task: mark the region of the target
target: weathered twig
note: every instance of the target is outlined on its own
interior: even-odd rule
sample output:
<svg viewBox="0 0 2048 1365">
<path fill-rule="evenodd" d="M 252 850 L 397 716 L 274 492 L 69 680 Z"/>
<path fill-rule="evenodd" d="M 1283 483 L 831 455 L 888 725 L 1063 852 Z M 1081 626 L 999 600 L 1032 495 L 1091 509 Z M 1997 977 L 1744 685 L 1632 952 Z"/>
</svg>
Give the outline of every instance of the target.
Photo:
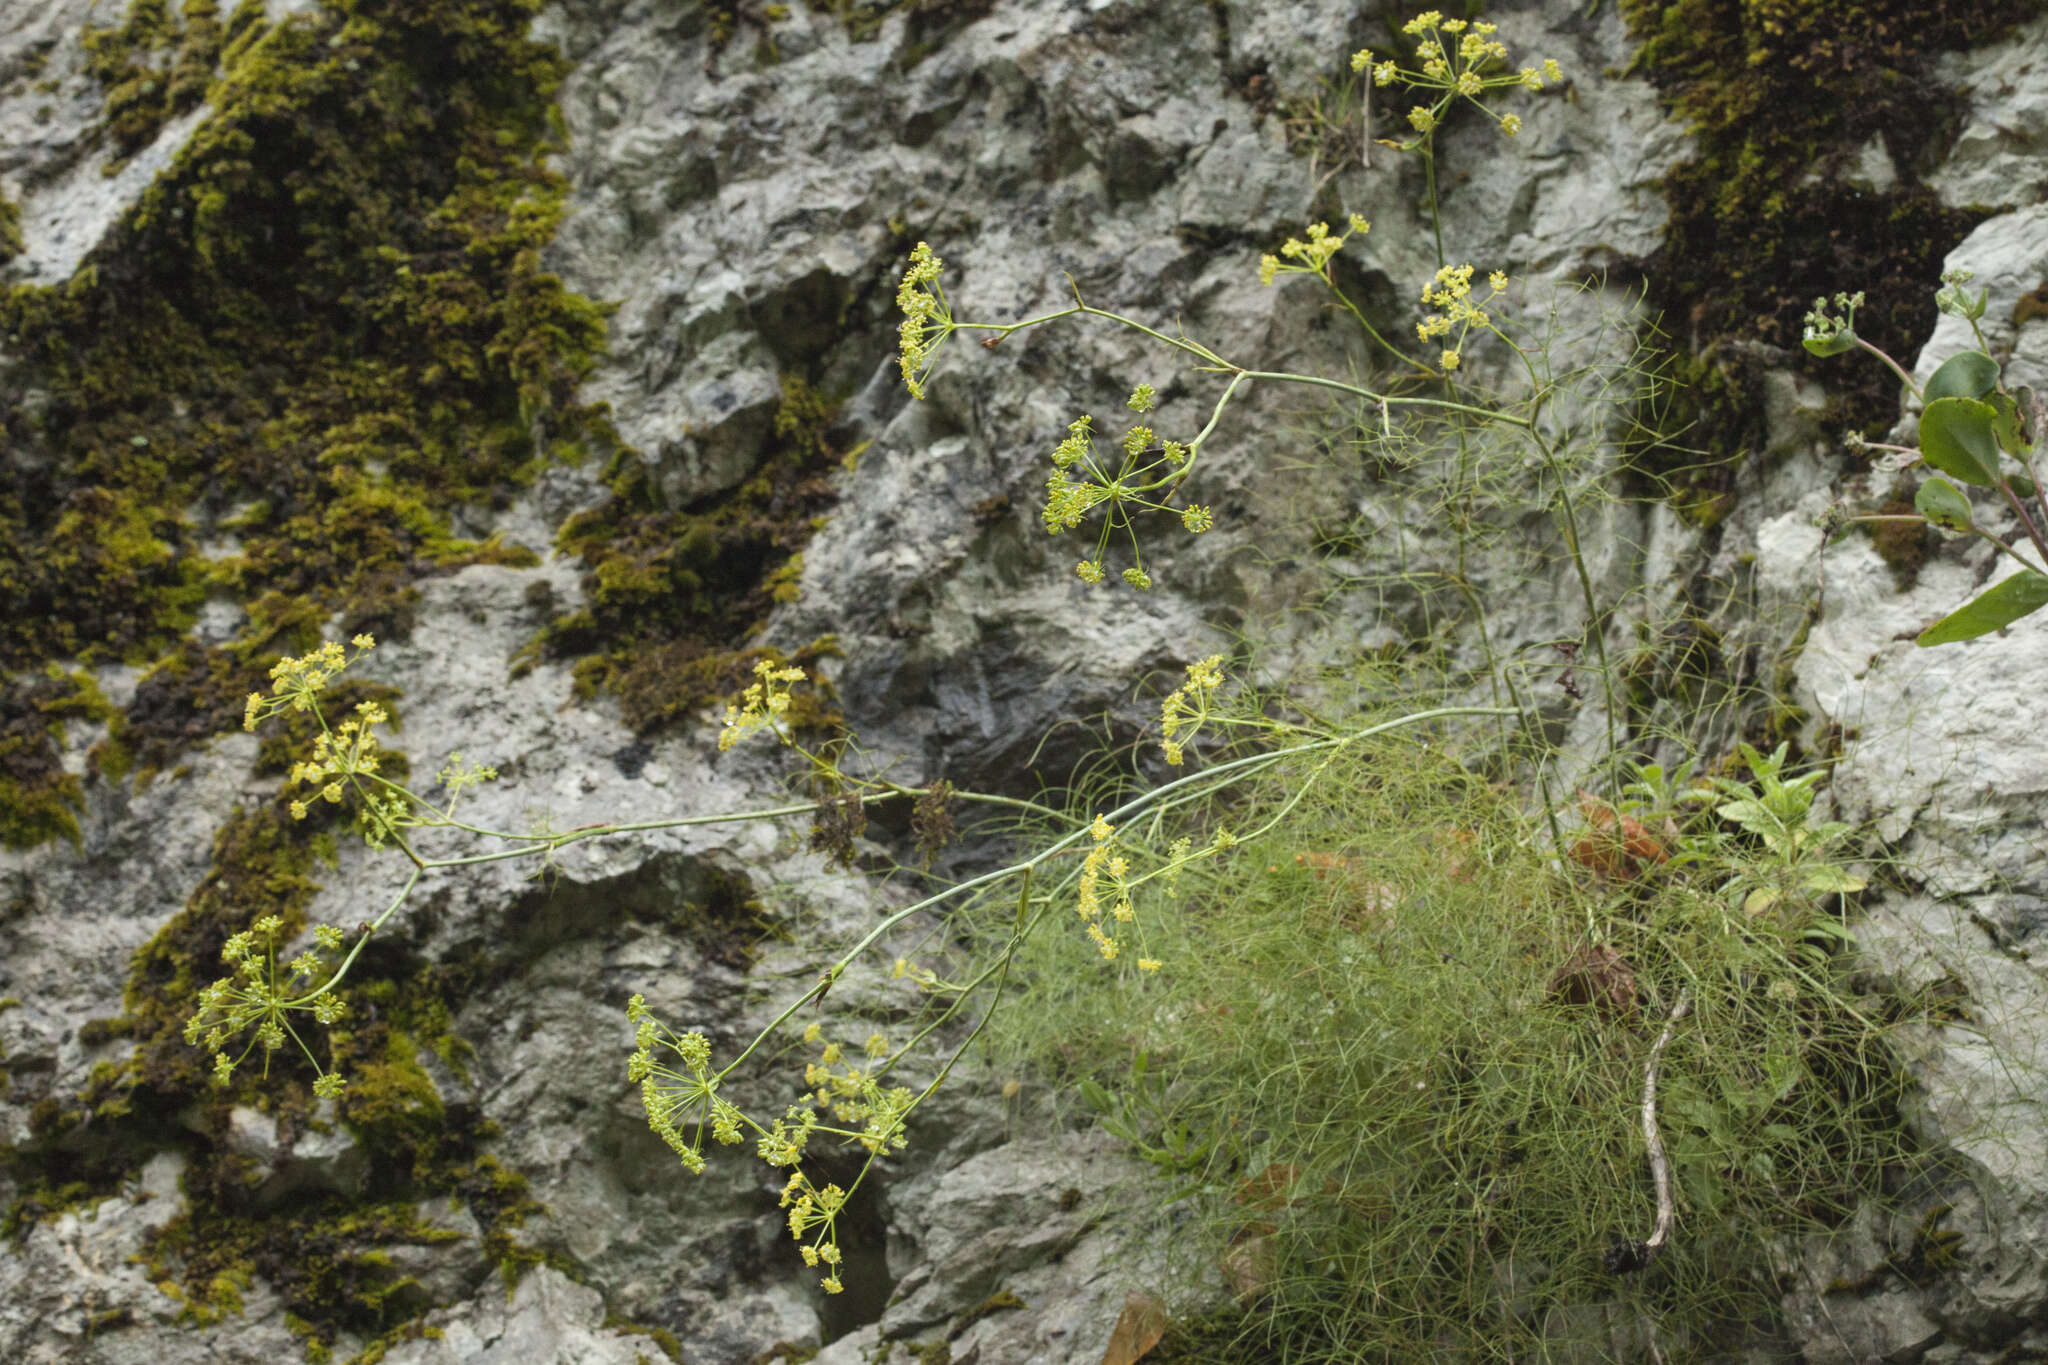
<svg viewBox="0 0 2048 1365">
<path fill-rule="evenodd" d="M 1652 1234 L 1647 1241 L 1618 1240 L 1605 1254 L 1604 1264 L 1611 1273 L 1628 1273 L 1645 1269 L 1669 1243 L 1675 1226 L 1675 1206 L 1671 1189 L 1671 1174 L 1657 1119 L 1657 1084 L 1662 1053 L 1673 1037 L 1677 1023 L 1689 1014 L 1692 1004 L 1691 988 L 1683 988 L 1666 1024 L 1652 1048 L 1645 1069 L 1642 1109 L 1643 1130 L 1656 1193 L 1657 1213 Z"/>
</svg>

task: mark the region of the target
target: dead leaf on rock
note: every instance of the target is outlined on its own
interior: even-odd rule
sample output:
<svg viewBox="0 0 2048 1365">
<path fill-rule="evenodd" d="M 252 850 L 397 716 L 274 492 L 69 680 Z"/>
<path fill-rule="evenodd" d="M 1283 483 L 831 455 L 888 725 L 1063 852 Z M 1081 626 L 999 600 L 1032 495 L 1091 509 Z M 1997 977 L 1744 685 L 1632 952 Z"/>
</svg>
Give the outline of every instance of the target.
<svg viewBox="0 0 2048 1365">
<path fill-rule="evenodd" d="M 1115 1325 L 1101 1365 L 1133 1365 L 1156 1347 L 1164 1335 L 1169 1321 L 1168 1311 L 1161 1300 L 1133 1291 L 1128 1294 L 1123 1308 Z"/>
</svg>

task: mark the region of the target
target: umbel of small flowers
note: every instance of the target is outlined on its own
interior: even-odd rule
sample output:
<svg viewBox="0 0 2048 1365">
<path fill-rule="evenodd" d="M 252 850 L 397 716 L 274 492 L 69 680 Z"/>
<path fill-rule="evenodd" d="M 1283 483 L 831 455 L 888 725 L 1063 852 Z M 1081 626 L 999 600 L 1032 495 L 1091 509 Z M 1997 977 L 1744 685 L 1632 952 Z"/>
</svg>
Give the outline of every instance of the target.
<svg viewBox="0 0 2048 1365">
<path fill-rule="evenodd" d="M 829 1293 L 842 1292 L 835 1221 L 851 1192 L 833 1184 L 817 1188 L 800 1166 L 814 1137 L 821 1135 L 860 1147 L 873 1158 L 905 1148 L 904 1122 L 917 1097 L 908 1088 L 883 1086 L 877 1065 L 891 1053 L 887 1038 L 876 1032 L 863 1043 L 866 1065 L 858 1064 L 814 1022 L 803 1034 L 804 1042 L 821 1047 L 817 1059 L 805 1067 L 806 1092 L 770 1125 L 762 1125 L 722 1097 L 718 1090 L 726 1072 L 712 1069 L 708 1039 L 696 1031 L 677 1033 L 655 1019 L 639 994 L 629 1000 L 628 1017 L 636 1025 L 636 1048 L 628 1063 L 628 1079 L 638 1084 L 650 1128 L 675 1152 L 686 1169 L 699 1174 L 705 1169 L 705 1133 L 720 1144 L 739 1145 L 749 1129 L 756 1135 L 756 1153 L 768 1166 L 791 1169 L 780 1200 L 806 1265 L 827 1268 L 822 1287 Z"/>
<path fill-rule="evenodd" d="M 790 684 L 805 681 L 807 676 L 802 668 L 791 666 L 779 666 L 767 659 L 757 660 L 754 669 L 756 680 L 743 691 L 740 706 L 728 705 L 719 740 L 720 751 L 729 750 L 756 730 L 768 729 L 782 739 L 781 719 L 791 705 Z"/>
<path fill-rule="evenodd" d="M 1404 150 L 1416 149 L 1435 131 L 1454 99 L 1467 99 L 1510 137 L 1518 135 L 1522 125 L 1517 114 L 1496 112 L 1483 101 L 1487 93 L 1510 88 L 1542 89 L 1545 83 L 1562 82 L 1563 74 L 1555 60 L 1545 59 L 1539 68 L 1506 69 L 1507 47 L 1492 36 L 1497 32 L 1496 24 L 1444 18 L 1440 11 L 1429 10 L 1405 24 L 1402 32 L 1417 39 L 1418 69 L 1405 68 L 1392 58 L 1379 58 L 1369 49 L 1361 49 L 1350 58 L 1353 72 L 1371 71 L 1374 84 L 1383 88 L 1398 82 L 1409 87 L 1440 92 L 1430 104 L 1412 109 L 1407 117 L 1418 136 L 1399 146 Z"/>
<path fill-rule="evenodd" d="M 1325 222 L 1310 223 L 1305 230 L 1305 240 L 1290 237 L 1281 247 L 1277 255 L 1270 254 L 1260 257 L 1260 278 L 1262 285 L 1272 286 L 1277 275 L 1284 273 L 1311 274 L 1328 281 L 1328 263 L 1353 235 L 1362 237 L 1370 231 L 1370 223 L 1361 216 L 1354 213 L 1349 216 L 1348 231 L 1333 235 Z"/>
<path fill-rule="evenodd" d="M 273 696 L 268 697 L 257 691 L 248 695 L 245 710 L 245 730 L 253 731 L 262 720 L 281 711 L 317 712 L 317 697 L 332 680 L 376 646 L 371 635 L 357 634 L 350 642 L 356 652 L 351 656 L 339 642 L 329 641 L 304 656 L 283 659 L 270 670 Z"/>
<path fill-rule="evenodd" d="M 309 758 L 295 763 L 285 785 L 312 788 L 312 797 L 289 802 L 293 819 L 306 819 L 313 799 L 340 805 L 352 789 L 360 799 L 361 830 L 369 847 L 377 848 L 404 828 L 450 822 L 456 797 L 467 787 L 497 777 L 495 768 L 479 765 L 463 767 L 457 754 L 439 775 L 450 796 L 446 811 L 422 811 L 406 791 L 380 777 L 381 757 L 376 727 L 390 723 L 389 713 L 377 702 L 361 701 L 351 716 L 330 729 L 317 698 L 336 678 L 375 647 L 375 639 L 364 633 L 352 638 L 353 655 L 332 640 L 300 657 L 283 659 L 272 668 L 273 696 L 250 693 L 245 708 L 245 729 L 253 731 L 263 720 L 284 711 L 310 713 L 320 725 Z"/>
<path fill-rule="evenodd" d="M 1144 569 L 1131 516 L 1136 512 L 1157 511 L 1177 516 L 1186 530 L 1197 535 L 1213 527 L 1213 514 L 1207 506 L 1193 504 L 1177 509 L 1158 499 L 1169 494 L 1183 476 L 1191 454 L 1190 446 L 1171 440 L 1162 440 L 1142 421 L 1130 427 L 1118 442 L 1113 464 L 1097 457 L 1091 416 L 1084 415 L 1069 426 L 1067 437 L 1055 447 L 1042 522 L 1050 534 L 1075 528 L 1097 506 L 1105 509 L 1093 552 L 1076 565 L 1077 576 L 1091 585 L 1105 581 L 1104 561 L 1111 536 L 1121 530 L 1130 543 L 1134 564 L 1122 571 L 1121 578 L 1136 590 L 1150 589 L 1153 581 Z M 1150 384 L 1139 384 L 1126 403 L 1141 418 L 1156 406 L 1156 393 Z"/>
<path fill-rule="evenodd" d="M 1467 338 L 1474 329 L 1499 333 L 1484 307 L 1506 291 L 1509 279 L 1503 271 L 1493 271 L 1487 278 L 1489 293 L 1475 300 L 1472 287 L 1473 265 L 1466 263 L 1458 266 L 1441 268 L 1422 290 L 1422 301 L 1440 311 L 1427 316 L 1417 326 L 1418 336 L 1425 341 L 1446 337 L 1455 332 L 1456 338 L 1440 352 L 1439 365 L 1447 373 L 1458 369 Z"/>
<path fill-rule="evenodd" d="M 1187 666 L 1185 681 L 1164 699 L 1161 709 L 1162 750 L 1168 765 L 1179 766 L 1184 762 L 1184 749 L 1209 717 L 1211 702 L 1222 681 L 1222 655 L 1213 655 Z"/>
<path fill-rule="evenodd" d="M 222 958 L 233 970 L 233 975 L 217 980 L 200 992 L 197 1007 L 184 1026 L 184 1038 L 189 1045 L 202 1046 L 215 1053 L 213 1079 L 218 1086 L 228 1086 L 237 1067 L 257 1047 L 263 1051 L 263 1075 L 267 1077 L 271 1058 L 289 1038 L 311 1062 L 317 1075 L 313 1091 L 322 1098 L 338 1095 L 345 1085 L 340 1075 L 323 1070 L 290 1021 L 293 1013 L 310 1013 L 322 1026 L 331 1026 L 345 1016 L 347 1006 L 332 990 L 336 973 L 316 952 L 304 952 L 280 969 L 276 951 L 285 926 L 279 916 L 265 915 L 247 931 L 233 935 L 222 948 Z M 312 930 L 317 947 L 328 954 L 340 952 L 344 937 L 336 927 L 321 925 Z M 245 1033 L 252 1035 L 239 1054 L 231 1058 L 225 1046 Z"/>
<path fill-rule="evenodd" d="M 899 357 L 902 377 L 913 398 L 924 398 L 923 380 L 930 372 L 940 348 L 956 328 L 942 288 L 937 281 L 944 265 L 925 242 L 917 243 L 895 299 L 904 317 L 899 334 Z"/>
</svg>

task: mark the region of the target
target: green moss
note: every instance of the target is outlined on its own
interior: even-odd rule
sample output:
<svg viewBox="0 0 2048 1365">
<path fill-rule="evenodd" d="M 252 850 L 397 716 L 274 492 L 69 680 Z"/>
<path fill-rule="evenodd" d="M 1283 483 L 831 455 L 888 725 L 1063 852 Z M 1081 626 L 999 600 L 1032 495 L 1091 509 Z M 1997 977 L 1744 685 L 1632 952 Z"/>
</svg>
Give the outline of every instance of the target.
<svg viewBox="0 0 2048 1365">
<path fill-rule="evenodd" d="M 1019 1310 L 1028 1307 L 1027 1303 L 1012 1291 L 1005 1288 L 994 1294 L 963 1316 L 956 1325 L 954 1334 L 974 1322 L 1002 1311 Z"/>
<path fill-rule="evenodd" d="M 783 1365 L 806 1365 L 821 1352 L 818 1346 L 800 1345 L 785 1341 L 778 1341 L 758 1353 L 749 1365 L 775 1365 L 779 1362 Z M 885 1342 L 884 1348 L 890 1344 Z"/>
<path fill-rule="evenodd" d="M 679 1339 L 667 1329 L 640 1324 L 617 1314 L 608 1312 L 602 1322 L 601 1327 L 605 1330 L 620 1330 L 649 1337 L 670 1361 L 678 1365 L 685 1365 Z"/>
<path fill-rule="evenodd" d="M 0 846 L 22 850 L 61 836 L 76 844 L 81 837 L 76 814 L 83 809 L 83 786 L 79 778 L 63 769 L 59 748 L 64 738 L 63 722 L 67 717 L 110 723 L 119 716 L 88 674 L 67 674 L 53 665 L 40 674 L 0 682 Z"/>
<path fill-rule="evenodd" d="M 1816 295 L 1863 290 L 1869 301 L 1858 314 L 1858 331 L 1894 355 L 1909 356 L 1934 322 L 1933 293 L 1943 258 L 1984 214 L 1945 209 L 1917 178 L 1945 148 L 1949 117 L 1931 72 L 1939 52 L 1990 41 L 2039 8 L 2029 0 L 1861 0 L 1854 4 L 1814 5 L 1802 0 L 1622 0 L 1631 31 L 1643 44 L 1633 66 L 1657 85 L 1668 107 L 1690 125 L 1698 151 L 1664 178 L 1671 218 L 1662 249 L 1645 264 L 1651 300 L 1684 350 L 1673 417 L 1697 452 L 1667 447 L 1642 460 L 1642 472 L 1695 507 L 1713 508 L 1732 483 L 1728 462 L 1763 445 L 1761 380 L 1764 369 L 1791 365 L 1830 386 L 1837 423 L 1870 432 L 1896 418 L 1896 382 L 1877 365 L 1816 364 L 1797 346 L 1802 317 Z M 1882 195 L 1843 185 L 1837 173 L 1872 137 L 1882 137 L 1901 178 L 1898 187 Z"/>
<path fill-rule="evenodd" d="M 197 991 L 221 973 L 221 944 L 259 915 L 276 914 L 293 933 L 304 924 L 321 848 L 330 849 L 346 815 L 317 802 L 309 819 L 295 822 L 279 800 L 233 812 L 215 839 L 212 868 L 181 910 L 136 954 L 120 1018 L 87 1025 L 93 1040 L 134 1039 L 128 1058 L 96 1067 L 86 1091 L 71 1100 L 45 1099 L 33 1115 L 31 1143 L 4 1154 L 10 1174 L 26 1192 L 7 1216 L 10 1229 L 111 1192 L 176 1132 L 192 1157 L 184 1179 L 188 1205 L 145 1246 L 152 1277 L 182 1305 L 181 1318 L 201 1324 L 238 1311 L 248 1288 L 259 1279 L 279 1292 L 315 1359 L 345 1332 L 373 1342 L 359 1361 L 421 1331 L 420 1317 L 431 1305 L 417 1284 L 392 1269 L 392 1246 L 445 1241 L 456 1234 L 420 1222 L 417 1201 L 447 1195 L 463 1200 L 484 1230 L 484 1252 L 511 1277 L 540 1257 L 516 1243 L 512 1233 L 536 1206 L 522 1177 L 481 1153 L 491 1128 L 470 1106 L 447 1106 L 424 1065 L 430 1052 L 461 1071 L 468 1046 L 451 1031 L 455 1013 L 489 978 L 480 957 L 422 965 L 386 941 L 367 945 L 343 994 L 356 1008 L 328 1037 L 333 1063 L 351 1079 L 334 1112 L 362 1144 L 370 1163 L 360 1202 L 327 1195 L 268 1210 L 251 1206 L 255 1170 L 224 1141 L 233 1106 L 255 1107 L 290 1130 L 317 1122 L 310 1065 L 287 1049 L 273 1060 L 267 1080 L 245 1066 L 226 1090 L 211 1084 L 208 1057 L 183 1041 L 182 1028 Z M 305 718 L 294 717 L 259 750 L 258 771 L 279 770 L 308 738 Z M 337 705 L 392 697 L 391 690 L 348 679 L 334 694 Z M 388 771 L 407 768 L 402 751 L 386 748 Z M 88 1145 L 70 1139 L 90 1121 L 95 1140 Z"/>
<path fill-rule="evenodd" d="M 1891 571 L 1897 589 L 1903 593 L 1913 587 L 1925 562 L 1939 541 L 1937 533 L 1924 524 L 1897 523 L 1861 524 L 1858 529 L 1868 536 L 1874 549 Z M 1917 481 L 1903 474 L 1891 489 L 1889 498 L 1876 510 L 1880 516 L 1917 516 L 1914 496 L 1917 491 Z"/>
<path fill-rule="evenodd" d="M 681 507 L 669 506 L 650 467 L 632 453 L 622 453 L 607 472 L 610 495 L 603 504 L 564 523 L 557 545 L 584 563 L 586 606 L 556 619 L 528 647 L 522 659 L 578 657 L 574 675 L 579 696 L 609 692 L 619 698 L 626 722 L 643 735 L 686 717 L 746 686 L 755 660 L 772 652 L 737 645 L 758 628 L 778 601 L 789 600 L 803 548 L 836 495 L 830 475 L 842 458 L 833 430 L 838 408 L 798 377 L 787 377 L 770 448 L 753 474 L 736 489 Z M 793 657 L 800 665 L 834 649 L 823 640 Z"/>
<path fill-rule="evenodd" d="M 21 233 L 19 205 L 0 193 L 0 265 L 4 265 L 22 252 L 25 244 Z"/>
<path fill-rule="evenodd" d="M 102 133 L 113 146 L 105 168 L 111 176 L 134 154 L 155 140 L 165 123 L 200 106 L 214 78 L 225 39 L 216 0 L 185 0 L 179 17 L 173 18 L 168 0 L 133 0 L 119 25 L 84 30 L 87 70 L 106 88 Z M 248 24 L 261 14 L 261 4 L 245 4 L 237 14 L 238 24 Z"/>
<path fill-rule="evenodd" d="M 25 432 L 54 458 L 0 491 L 0 587 L 17 606 L 0 625 L 0 668 L 19 669 L 53 658 L 155 660 L 190 683 L 211 723 L 225 725 L 224 687 L 272 661 L 255 644 L 301 645 L 305 626 L 339 613 L 348 627 L 401 636 L 409 628 L 416 578 L 476 562 L 533 562 L 530 550 L 454 538 L 446 514 L 459 503 L 503 503 L 558 445 L 610 441 L 603 414 L 578 402 L 575 386 L 603 348 L 605 308 L 571 294 L 538 263 L 562 215 L 566 184 L 545 160 L 560 145 L 552 99 L 564 66 L 555 50 L 525 36 L 538 0 L 335 0 L 272 25 L 248 2 L 222 27 L 212 3 L 136 0 L 120 23 L 95 34 L 91 60 L 109 87 L 109 134 L 119 147 L 155 135 L 149 127 L 204 94 L 214 111 L 96 255 L 63 287 L 16 287 L 0 298 L 0 328 L 50 402 Z M 229 592 L 251 610 L 237 660 L 194 660 L 179 641 L 207 592 Z M 238 551 L 214 563 L 199 546 L 221 532 L 237 537 Z M 125 761 L 151 768 L 149 734 Z M 197 737 L 187 720 L 168 738 L 171 750 Z"/>
<path fill-rule="evenodd" d="M 807 0 L 811 11 L 837 16 L 854 42 L 874 41 L 890 15 L 900 12 L 910 14 L 911 28 L 908 56 L 915 57 L 927 52 L 942 40 L 942 34 L 930 31 L 937 27 L 947 30 L 986 14 L 993 8 L 992 0 Z"/>
</svg>

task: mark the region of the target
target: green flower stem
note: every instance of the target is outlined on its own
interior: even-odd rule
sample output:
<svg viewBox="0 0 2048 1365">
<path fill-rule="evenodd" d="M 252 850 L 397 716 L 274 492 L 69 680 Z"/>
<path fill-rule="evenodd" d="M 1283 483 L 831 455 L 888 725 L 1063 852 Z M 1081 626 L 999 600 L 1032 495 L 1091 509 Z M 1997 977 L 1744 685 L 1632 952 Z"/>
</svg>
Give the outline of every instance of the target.
<svg viewBox="0 0 2048 1365">
<path fill-rule="evenodd" d="M 2028 515 L 2023 504 L 2011 488 L 2008 480 L 2000 478 L 1995 485 L 2013 511 L 2044 564 L 2048 564 L 2048 543 L 2044 543 L 2043 537 L 2035 522 Z M 2037 484 L 2037 497 L 2039 492 Z"/>
<path fill-rule="evenodd" d="M 1435 368 L 1408 355 L 1385 338 L 1365 317 L 1329 276 L 1327 262 L 1316 273 L 1339 303 L 1349 312 L 1360 327 L 1376 342 L 1399 360 L 1426 375 L 1433 376 L 1439 373 Z"/>
<path fill-rule="evenodd" d="M 1469 414 L 1487 420 L 1524 428 L 1533 428 L 1532 420 L 1485 408 L 1440 399 L 1386 395 L 1358 386 L 1321 377 L 1284 372 L 1248 371 L 1240 371 L 1244 378 L 1296 383 L 1327 388 L 1373 401 L 1388 406 L 1414 406 Z"/>
<path fill-rule="evenodd" d="M 1557 463 L 1554 451 L 1535 426 L 1532 415 L 1527 433 L 1557 485 L 1561 512 L 1559 523 L 1564 532 L 1587 614 L 1587 629 L 1599 659 L 1602 690 L 1605 703 L 1609 762 L 1621 761 L 1617 728 L 1617 703 L 1613 688 L 1612 670 L 1606 646 L 1604 614 L 1599 609 L 1582 551 L 1576 520 L 1575 506 L 1565 477 Z"/>
<path fill-rule="evenodd" d="M 1878 358 L 1896 375 L 1904 386 L 1918 399 L 1924 401 L 1924 394 L 1922 389 L 1904 369 L 1886 353 L 1852 332 L 1851 335 L 1856 345 Z"/>
<path fill-rule="evenodd" d="M 1928 518 L 1915 514 L 1864 514 L 1842 517 L 1843 524 L 1889 525 L 1913 525 L 1930 526 L 1934 525 Z M 2009 545 L 1991 533 L 1973 524 L 1968 532 L 1985 541 L 2028 571 L 2042 573 L 2042 568 L 2027 560 Z M 2048 554 L 2044 554 L 2043 563 L 2048 565 Z"/>
<path fill-rule="evenodd" d="M 340 983 L 371 937 L 409 897 L 423 874 L 424 868 L 415 865 L 405 884 L 384 911 L 370 922 L 370 932 L 359 935 L 356 942 L 325 983 L 309 994 L 293 1002 L 292 1006 L 305 1006 L 332 990 Z"/>
</svg>

